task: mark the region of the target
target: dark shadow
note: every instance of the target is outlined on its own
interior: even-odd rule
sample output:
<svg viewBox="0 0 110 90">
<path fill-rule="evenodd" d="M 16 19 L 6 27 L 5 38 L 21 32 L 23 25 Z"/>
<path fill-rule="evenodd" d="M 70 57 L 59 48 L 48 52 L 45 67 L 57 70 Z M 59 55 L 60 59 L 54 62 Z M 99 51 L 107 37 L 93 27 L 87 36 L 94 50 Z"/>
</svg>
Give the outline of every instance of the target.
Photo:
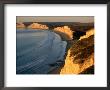
<svg viewBox="0 0 110 90">
<path fill-rule="evenodd" d="M 73 34 L 73 40 L 78 39 L 82 36 L 87 34 L 85 33 L 87 32 L 75 31 Z"/>
<path fill-rule="evenodd" d="M 88 68 L 79 74 L 94 74 L 94 65 Z"/>
</svg>

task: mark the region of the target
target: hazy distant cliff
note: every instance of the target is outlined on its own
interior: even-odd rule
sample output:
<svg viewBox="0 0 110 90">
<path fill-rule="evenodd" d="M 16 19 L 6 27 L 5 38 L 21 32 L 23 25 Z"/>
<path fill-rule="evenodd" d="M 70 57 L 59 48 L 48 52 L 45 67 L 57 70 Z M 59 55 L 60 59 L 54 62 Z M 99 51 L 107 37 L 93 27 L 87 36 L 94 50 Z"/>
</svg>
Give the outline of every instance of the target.
<svg viewBox="0 0 110 90">
<path fill-rule="evenodd" d="M 50 29 L 45 25 L 44 25 L 37 23 L 33 23 L 31 24 L 26 28 L 33 29 Z"/>
<path fill-rule="evenodd" d="M 37 23 L 43 25 L 45 25 L 49 28 L 47 29 L 53 30 L 55 28 L 59 27 L 68 26 L 71 30 L 80 31 L 84 31 L 85 33 L 85 31 L 90 29 L 94 27 L 94 23 L 87 23 L 73 22 L 23 22 L 23 24 L 27 27 L 33 23 Z"/>
<path fill-rule="evenodd" d="M 16 28 L 21 29 L 27 28 L 26 27 L 23 23 L 17 23 L 16 26 Z"/>
</svg>

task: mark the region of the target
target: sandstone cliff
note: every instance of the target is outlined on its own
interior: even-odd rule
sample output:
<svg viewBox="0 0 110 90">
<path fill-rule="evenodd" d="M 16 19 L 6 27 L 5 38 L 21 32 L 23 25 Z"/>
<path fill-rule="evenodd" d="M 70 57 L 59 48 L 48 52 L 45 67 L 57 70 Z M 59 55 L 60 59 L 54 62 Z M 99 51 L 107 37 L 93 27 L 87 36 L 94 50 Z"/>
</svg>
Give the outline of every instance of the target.
<svg viewBox="0 0 110 90">
<path fill-rule="evenodd" d="M 61 69 L 60 74 L 78 74 L 83 73 L 87 71 L 87 69 L 92 67 L 93 68 L 93 72 L 91 73 L 94 73 L 94 29 L 92 29 L 88 31 L 87 30 L 86 35 L 83 36 L 78 40 L 74 42 L 73 43 L 70 49 L 68 50 L 66 60 L 65 58 L 65 63 L 63 68 Z"/>
<path fill-rule="evenodd" d="M 63 40 L 72 40 L 73 38 L 73 34 L 74 30 L 73 32 L 68 26 L 64 26 L 62 27 L 58 27 L 54 28 L 54 32 L 55 32 L 61 36 Z"/>
<path fill-rule="evenodd" d="M 45 25 L 44 25 L 37 23 L 33 23 L 31 24 L 26 28 L 33 29 L 41 29 L 39 30 L 44 29 L 50 29 Z"/>
<path fill-rule="evenodd" d="M 16 26 L 17 29 L 25 29 L 25 25 L 22 23 L 17 23 Z"/>
</svg>

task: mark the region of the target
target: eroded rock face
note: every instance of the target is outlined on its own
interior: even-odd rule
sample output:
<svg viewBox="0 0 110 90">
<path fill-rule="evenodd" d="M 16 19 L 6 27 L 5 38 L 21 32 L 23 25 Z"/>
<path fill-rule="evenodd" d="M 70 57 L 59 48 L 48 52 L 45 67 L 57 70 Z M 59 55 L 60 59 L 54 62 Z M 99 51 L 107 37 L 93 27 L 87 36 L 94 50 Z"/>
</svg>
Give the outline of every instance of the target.
<svg viewBox="0 0 110 90">
<path fill-rule="evenodd" d="M 17 29 L 25 29 L 25 25 L 22 23 L 17 23 L 16 26 Z"/>
<path fill-rule="evenodd" d="M 86 32 L 86 36 L 85 34 L 84 38 L 80 38 L 78 41 L 74 42 L 73 43 L 72 47 L 68 50 L 67 56 L 65 60 L 65 64 L 63 68 L 61 70 L 60 74 L 80 74 L 81 72 L 85 72 L 88 68 L 94 65 L 94 35 L 93 30 L 88 31 L 90 32 Z"/>
<path fill-rule="evenodd" d="M 50 29 L 45 25 L 40 24 L 36 23 L 32 23 L 32 24 L 27 27 L 27 28 L 32 29 Z"/>
<path fill-rule="evenodd" d="M 64 40 L 72 40 L 73 38 L 73 31 L 67 26 L 62 26 L 64 27 L 60 27 L 54 28 L 54 31 L 60 35 Z"/>
</svg>

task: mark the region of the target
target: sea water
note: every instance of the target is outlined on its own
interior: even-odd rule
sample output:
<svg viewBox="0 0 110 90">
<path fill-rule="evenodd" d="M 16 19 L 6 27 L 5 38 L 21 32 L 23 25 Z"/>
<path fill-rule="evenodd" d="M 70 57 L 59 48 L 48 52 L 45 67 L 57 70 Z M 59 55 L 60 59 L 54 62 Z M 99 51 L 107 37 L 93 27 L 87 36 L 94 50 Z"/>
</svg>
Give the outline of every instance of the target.
<svg viewBox="0 0 110 90">
<path fill-rule="evenodd" d="M 54 67 L 50 66 L 50 65 L 55 63 L 59 61 L 64 61 L 64 58 L 66 46 L 67 45 L 66 41 L 62 41 L 60 36 L 57 34 L 51 31 L 47 30 L 17 30 L 16 33 L 16 41 L 17 39 L 16 44 L 16 73 L 19 74 L 46 74 Z M 55 64 L 54 68 L 57 67 Z"/>
</svg>

